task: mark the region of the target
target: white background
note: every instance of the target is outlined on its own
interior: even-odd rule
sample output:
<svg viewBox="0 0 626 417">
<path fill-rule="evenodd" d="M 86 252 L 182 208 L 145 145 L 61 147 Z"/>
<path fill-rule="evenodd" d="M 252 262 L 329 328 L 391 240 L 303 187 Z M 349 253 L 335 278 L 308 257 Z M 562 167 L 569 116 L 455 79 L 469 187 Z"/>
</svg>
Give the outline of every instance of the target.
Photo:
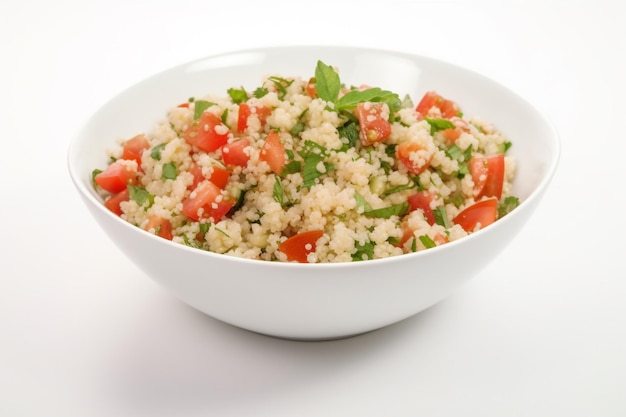
<svg viewBox="0 0 626 417">
<path fill-rule="evenodd" d="M 0 7 L 0 187 L 0 416 L 273 416 L 499 416 L 626 416 L 626 298 L 624 236 L 626 121 L 625 89 L 626 15 L 619 1 L 434 2 L 405 1 L 359 2 L 315 1 L 70 1 L 2 0 Z M 220 52 L 244 48 L 295 44 L 336 44 L 388 48 L 442 58 L 479 71 L 512 88 L 542 109 L 560 132 L 563 149 L 558 172 L 535 216 L 514 242 L 468 285 L 426 312 L 379 331 L 344 340 L 308 343 L 279 340 L 243 331 L 213 320 L 177 301 L 131 264 L 93 222 L 70 182 L 66 166 L 67 146 L 79 127 L 104 102 L 135 82 L 175 65 Z"/>
</svg>

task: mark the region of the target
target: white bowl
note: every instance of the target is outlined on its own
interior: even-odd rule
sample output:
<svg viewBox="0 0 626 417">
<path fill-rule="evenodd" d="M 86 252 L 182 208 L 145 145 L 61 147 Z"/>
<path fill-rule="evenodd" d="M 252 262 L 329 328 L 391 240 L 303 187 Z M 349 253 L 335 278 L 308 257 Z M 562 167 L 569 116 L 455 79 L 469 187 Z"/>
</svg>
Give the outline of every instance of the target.
<svg viewBox="0 0 626 417">
<path fill-rule="evenodd" d="M 278 337 L 297 339 L 322 339 L 346 337 L 384 327 L 416 314 L 443 299 L 485 267 L 516 235 L 534 212 L 557 167 L 560 148 L 558 135 L 543 115 L 524 99 L 488 78 L 454 65 L 417 55 L 362 48 L 299 46 L 248 50 L 208 57 L 164 71 L 129 88 L 108 102 L 88 120 L 70 146 L 68 155 L 69 171 L 78 191 L 94 218 L 125 255 L 153 279 L 184 302 L 217 319 L 248 330 Z M 214 92 L 220 93 L 233 86 L 254 87 L 266 73 L 308 76 L 313 72 L 318 59 L 340 68 L 342 81 L 355 84 L 367 83 L 416 98 L 428 90 L 435 90 L 461 104 L 466 114 L 477 115 L 495 124 L 514 144 L 509 154 L 517 160 L 518 169 L 514 183 L 514 193 L 522 201 L 518 208 L 492 225 L 469 236 L 433 249 L 386 259 L 334 264 L 297 264 L 249 260 L 198 250 L 154 236 L 124 221 L 106 209 L 91 185 L 91 170 L 107 165 L 105 150 L 117 137 L 133 137 L 137 132 L 148 131 L 172 104 L 183 98 Z"/>
</svg>

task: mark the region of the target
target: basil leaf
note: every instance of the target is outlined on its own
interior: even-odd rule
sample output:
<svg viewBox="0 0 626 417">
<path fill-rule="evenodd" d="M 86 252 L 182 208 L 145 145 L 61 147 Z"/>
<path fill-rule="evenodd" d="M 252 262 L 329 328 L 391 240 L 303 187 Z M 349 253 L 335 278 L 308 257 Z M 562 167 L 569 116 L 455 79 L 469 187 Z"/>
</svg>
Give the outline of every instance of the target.
<svg viewBox="0 0 626 417">
<path fill-rule="evenodd" d="M 176 179 L 177 175 L 177 170 L 176 166 L 173 161 L 168 163 L 164 164 L 162 168 L 162 179 L 168 179 L 172 180 Z"/>
<path fill-rule="evenodd" d="M 317 65 L 315 70 L 316 86 L 318 97 L 326 101 L 334 103 L 337 99 L 340 91 L 341 85 L 339 76 L 335 70 L 318 59 Z"/>
<path fill-rule="evenodd" d="M 163 143 L 152 148 L 150 155 L 153 159 L 158 160 L 162 159 L 161 158 L 161 153 L 167 144 Z"/>
<path fill-rule="evenodd" d="M 408 211 L 409 207 L 409 202 L 404 202 L 402 203 L 383 208 L 370 210 L 363 213 L 368 217 L 381 218 L 388 219 L 395 215 L 396 216 L 403 216 Z"/>
<path fill-rule="evenodd" d="M 197 100 L 196 102 L 195 100 L 194 115 L 194 120 L 198 120 L 201 117 L 205 110 L 215 104 L 215 103 L 210 102 L 203 100 Z"/>
</svg>

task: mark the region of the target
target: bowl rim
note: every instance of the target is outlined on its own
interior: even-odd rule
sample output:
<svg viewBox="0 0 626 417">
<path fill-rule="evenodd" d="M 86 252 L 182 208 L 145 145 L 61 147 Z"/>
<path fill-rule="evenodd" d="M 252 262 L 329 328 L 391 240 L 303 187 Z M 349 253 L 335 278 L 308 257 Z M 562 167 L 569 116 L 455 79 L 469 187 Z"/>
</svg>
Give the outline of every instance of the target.
<svg viewBox="0 0 626 417">
<path fill-rule="evenodd" d="M 492 225 L 457 240 L 426 250 L 389 257 L 355 262 L 327 262 L 310 264 L 302 263 L 258 260 L 217 253 L 165 240 L 127 222 L 108 210 L 87 187 L 76 164 L 78 154 L 77 149 L 84 132 L 101 110 L 133 87 L 150 81 L 169 72 L 179 71 L 210 60 L 250 53 L 269 52 L 278 52 L 287 53 L 295 49 L 312 51 L 321 50 L 363 52 L 385 54 L 427 62 L 461 71 L 483 80 L 514 96 L 529 107 L 548 130 L 552 139 L 553 154 L 539 182 L 513 212 L 493 224 L 501 224 L 512 221 L 518 215 L 514 213 L 523 211 L 542 195 L 552 181 L 560 162 L 562 147 L 561 139 L 558 131 L 542 109 L 526 97 L 504 84 L 486 75 L 457 63 L 430 55 L 397 50 L 390 48 L 376 48 L 360 46 L 308 44 L 304 45 L 290 44 L 277 46 L 265 46 L 237 49 L 203 56 L 165 68 L 125 87 L 105 100 L 79 125 L 68 146 L 66 156 L 66 163 L 70 178 L 86 204 L 90 204 L 103 214 L 149 239 L 156 239 L 162 244 L 171 245 L 173 249 L 192 252 L 210 258 L 235 262 L 250 263 L 254 265 L 271 265 L 278 268 L 310 269 L 366 267 L 375 263 L 397 262 L 398 258 L 407 260 L 426 256 L 453 246 L 468 244 L 473 240 L 493 229 Z"/>
</svg>

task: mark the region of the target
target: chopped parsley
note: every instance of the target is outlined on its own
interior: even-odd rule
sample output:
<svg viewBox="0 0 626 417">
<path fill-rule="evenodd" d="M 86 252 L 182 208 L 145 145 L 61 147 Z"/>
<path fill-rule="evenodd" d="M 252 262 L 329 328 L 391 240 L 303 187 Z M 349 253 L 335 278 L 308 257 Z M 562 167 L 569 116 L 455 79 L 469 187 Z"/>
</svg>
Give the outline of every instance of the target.
<svg viewBox="0 0 626 417">
<path fill-rule="evenodd" d="M 164 164 L 162 168 L 162 179 L 166 180 L 167 179 L 173 180 L 176 179 L 177 175 L 177 168 L 174 162 L 170 162 L 165 164 Z"/>
</svg>

